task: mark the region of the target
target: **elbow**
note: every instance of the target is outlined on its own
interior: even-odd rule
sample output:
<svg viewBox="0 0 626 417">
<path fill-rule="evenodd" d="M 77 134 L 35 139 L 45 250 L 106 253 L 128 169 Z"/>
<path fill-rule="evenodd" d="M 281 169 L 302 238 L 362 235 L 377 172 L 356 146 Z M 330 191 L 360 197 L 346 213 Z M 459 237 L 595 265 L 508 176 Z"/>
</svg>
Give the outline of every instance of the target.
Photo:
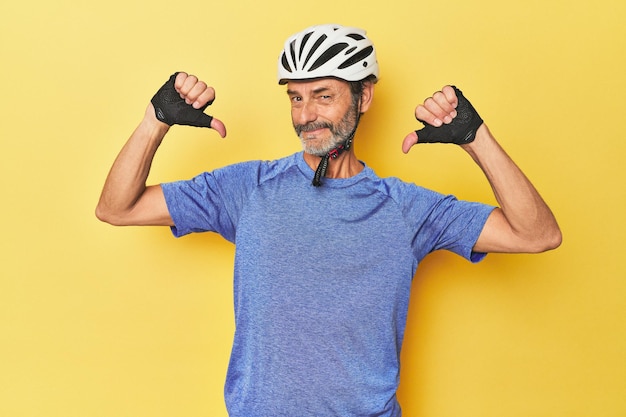
<svg viewBox="0 0 626 417">
<path fill-rule="evenodd" d="M 106 210 L 103 208 L 101 202 L 99 202 L 95 210 L 95 215 L 97 219 L 103 222 L 107 222 L 108 224 L 107 218 L 108 218 Z"/>
<path fill-rule="evenodd" d="M 562 243 L 563 238 L 561 230 L 557 226 L 555 231 L 551 234 L 551 237 L 547 246 L 547 250 L 553 250 L 558 248 Z"/>
<path fill-rule="evenodd" d="M 562 244 L 563 235 L 560 229 L 557 225 L 554 230 L 544 233 L 540 238 L 536 239 L 532 248 L 530 251 L 532 253 L 540 253 L 556 249 Z"/>
<path fill-rule="evenodd" d="M 112 210 L 106 208 L 103 204 L 99 203 L 95 210 L 95 215 L 97 219 L 103 222 L 116 226 L 120 226 L 124 224 L 121 220 L 122 218 L 114 213 Z"/>
<path fill-rule="evenodd" d="M 95 215 L 97 219 L 103 222 L 107 223 L 112 224 L 112 217 L 108 211 L 101 206 L 101 204 L 98 204 L 95 211 Z"/>
</svg>

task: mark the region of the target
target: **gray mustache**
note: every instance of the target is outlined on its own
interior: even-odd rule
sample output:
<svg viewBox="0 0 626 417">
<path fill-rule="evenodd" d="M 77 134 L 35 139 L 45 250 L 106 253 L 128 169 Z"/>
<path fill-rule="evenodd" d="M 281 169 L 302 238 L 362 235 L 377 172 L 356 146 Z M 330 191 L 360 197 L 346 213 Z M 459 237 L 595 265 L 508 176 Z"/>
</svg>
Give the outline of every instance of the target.
<svg viewBox="0 0 626 417">
<path fill-rule="evenodd" d="M 294 125 L 294 127 L 298 136 L 302 134 L 301 133 L 315 130 L 319 129 L 326 128 L 330 129 L 332 132 L 333 128 L 332 125 L 328 123 L 324 122 L 313 122 L 308 124 L 300 125 Z"/>
</svg>

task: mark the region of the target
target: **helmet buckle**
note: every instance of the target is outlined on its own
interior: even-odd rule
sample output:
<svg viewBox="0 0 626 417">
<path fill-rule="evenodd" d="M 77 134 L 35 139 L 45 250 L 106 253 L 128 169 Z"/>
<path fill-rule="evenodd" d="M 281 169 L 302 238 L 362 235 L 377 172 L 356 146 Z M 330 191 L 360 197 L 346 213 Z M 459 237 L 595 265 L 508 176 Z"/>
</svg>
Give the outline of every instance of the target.
<svg viewBox="0 0 626 417">
<path fill-rule="evenodd" d="M 339 149 L 334 149 L 330 151 L 329 150 L 328 156 L 333 159 L 336 159 L 339 155 Z"/>
</svg>

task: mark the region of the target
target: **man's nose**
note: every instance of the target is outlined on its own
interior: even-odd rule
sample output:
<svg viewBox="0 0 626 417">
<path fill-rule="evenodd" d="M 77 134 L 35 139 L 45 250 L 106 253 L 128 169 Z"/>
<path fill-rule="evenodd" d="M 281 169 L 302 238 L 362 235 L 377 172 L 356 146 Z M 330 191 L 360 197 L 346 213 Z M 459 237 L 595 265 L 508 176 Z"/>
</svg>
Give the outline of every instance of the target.
<svg viewBox="0 0 626 417">
<path fill-rule="evenodd" d="M 314 104 L 309 102 L 303 102 L 300 107 L 294 110 L 294 120 L 297 124 L 304 125 L 311 122 L 315 121 L 317 118 L 317 113 L 316 108 Z"/>
</svg>

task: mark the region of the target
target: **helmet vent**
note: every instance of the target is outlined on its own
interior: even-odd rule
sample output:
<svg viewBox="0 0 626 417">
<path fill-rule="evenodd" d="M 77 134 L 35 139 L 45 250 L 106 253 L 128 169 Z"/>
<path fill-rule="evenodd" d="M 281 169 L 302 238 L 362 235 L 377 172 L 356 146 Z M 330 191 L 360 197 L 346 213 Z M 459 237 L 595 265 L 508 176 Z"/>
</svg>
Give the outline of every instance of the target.
<svg viewBox="0 0 626 417">
<path fill-rule="evenodd" d="M 311 57 L 320 46 L 327 38 L 328 37 L 324 34 L 325 35 L 320 36 L 312 47 L 307 56 L 303 64 L 302 63 L 302 68 L 306 67 L 306 66 L 308 62 Z"/>
<path fill-rule="evenodd" d="M 300 49 L 298 58 L 301 59 L 305 47 L 309 39 L 313 33 L 314 32 L 309 32 L 304 36 L 300 45 Z"/>
<path fill-rule="evenodd" d="M 349 67 L 362 60 L 363 60 L 373 53 L 373 48 L 372 46 L 368 46 L 351 57 L 338 66 L 339 69 L 343 69 Z"/>
<path fill-rule="evenodd" d="M 290 47 L 289 49 L 292 61 L 293 63 L 298 62 L 296 61 L 295 50 L 295 40 L 290 43 Z"/>
<path fill-rule="evenodd" d="M 365 39 L 365 37 L 361 35 L 354 33 L 350 33 L 352 34 L 347 34 L 346 36 L 358 41 L 361 40 Z"/>
<path fill-rule="evenodd" d="M 283 52 L 281 60 L 282 65 L 284 69 L 291 73 L 292 71 L 292 70 L 288 62 L 286 54 Z"/>
<path fill-rule="evenodd" d="M 347 43 L 339 43 L 332 46 L 325 51 L 313 64 L 310 69 L 312 71 L 318 68 L 323 65 L 331 59 L 338 55 L 339 53 L 349 46 Z"/>
</svg>

